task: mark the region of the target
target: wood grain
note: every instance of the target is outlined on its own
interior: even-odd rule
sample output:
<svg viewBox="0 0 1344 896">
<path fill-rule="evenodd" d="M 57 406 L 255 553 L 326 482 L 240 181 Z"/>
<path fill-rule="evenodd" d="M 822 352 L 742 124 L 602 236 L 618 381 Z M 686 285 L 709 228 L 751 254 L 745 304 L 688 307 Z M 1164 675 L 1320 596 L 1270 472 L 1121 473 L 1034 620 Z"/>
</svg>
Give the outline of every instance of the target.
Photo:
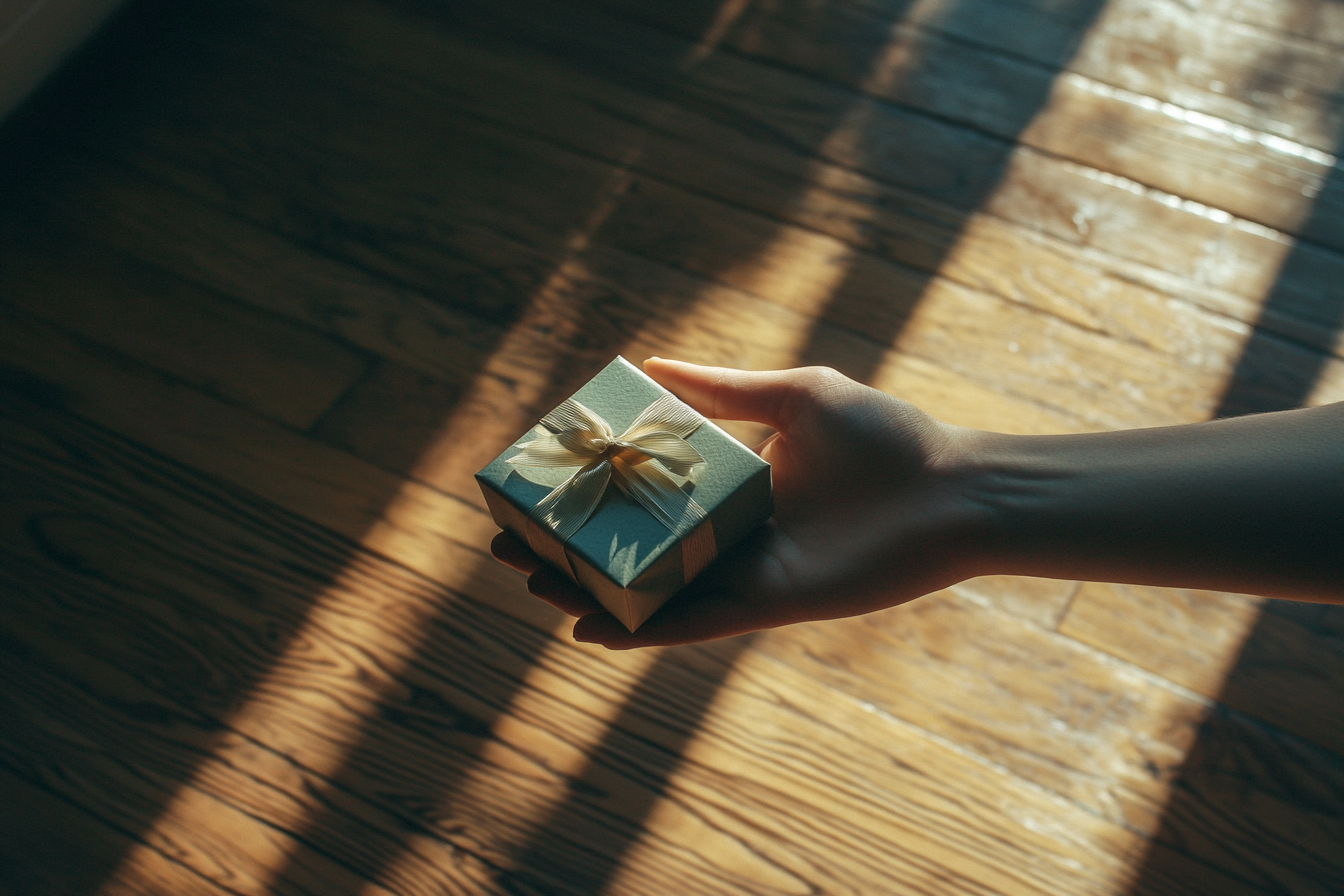
<svg viewBox="0 0 1344 896">
<path fill-rule="evenodd" d="M 807 640 L 820 638 L 819 643 L 846 644 L 842 690 L 865 704 L 891 707 L 886 711 L 937 732 L 956 735 L 956 740 L 1018 776 L 1043 784 L 1102 814 L 1116 813 L 1127 825 L 1152 826 L 1164 795 L 1163 774 L 1154 778 L 1149 768 L 1166 768 L 1168 777 L 1174 768 L 1173 757 L 1182 756 L 1205 709 L 1201 703 L 1183 703 L 1176 697 L 1131 674 L 1105 665 L 1087 664 L 1086 655 L 1064 643 L 1052 648 L 1047 641 L 1033 642 L 1019 631 L 1005 639 L 1005 621 L 988 618 L 985 646 L 977 650 L 969 633 L 976 617 L 967 615 L 964 604 L 959 619 L 941 619 L 935 614 L 946 613 L 948 606 L 935 601 L 918 605 L 917 612 L 902 612 L 898 619 L 905 627 L 931 617 L 935 620 L 922 632 L 901 629 L 890 634 L 873 632 L 869 625 L 881 623 L 876 617 L 865 621 L 863 637 L 842 637 L 821 627 L 791 630 L 762 643 L 758 649 L 769 655 L 781 655 L 797 666 L 801 657 L 812 656 L 830 664 Z M 75 566 L 105 565 L 118 556 L 141 556 L 158 566 L 142 549 L 120 550 L 109 542 L 103 526 L 87 532 L 67 523 L 43 539 L 59 557 L 80 557 Z M 304 724 L 302 706 L 286 711 L 285 741 L 276 745 L 275 751 L 300 760 L 322 740 L 333 736 L 330 713 L 325 713 Z M 1065 653 L 1049 665 L 1067 664 L 1066 678 L 1086 690 L 1085 682 L 1092 682 L 1086 696 L 1081 693 L 1060 694 L 1058 704 L 1035 687 L 1047 684 L 1013 667 L 1029 668 L 1060 649 Z M 905 678 L 919 687 L 899 701 L 901 673 L 887 673 L 873 658 L 890 654 L 882 648 L 899 644 L 924 645 L 923 650 L 934 649 L 934 664 L 903 664 Z M 1000 693 L 989 694 L 983 704 L 968 703 L 968 687 L 972 682 L 1017 684 L 1028 690 L 1007 699 Z M 975 739 L 966 721 L 982 719 L 990 707 L 998 707 L 995 741 Z M 960 693 L 953 703 L 920 710 L 910 698 L 938 693 Z M 1004 669 L 995 668 L 1004 643 L 1018 645 L 1023 652 Z M 1008 725 L 1001 708 L 1010 705 L 1031 711 L 1017 726 Z M 352 678 L 338 663 L 329 674 L 334 676 L 328 687 L 342 691 Z M 97 555 L 58 545 L 62 537 L 98 546 Z M 835 672 L 824 665 L 807 672 L 823 682 L 835 681 Z M 1113 770 L 1103 779 L 1111 783 L 1101 788 L 1092 770 L 1099 767 Z M 944 657 L 936 646 L 939 639 L 961 651 Z M 1134 726 L 1149 718 L 1162 726 L 1150 733 Z M 71 620 L 102 617 L 85 606 Z M 194 645 L 191 652 L 217 656 L 222 650 Z M 1116 762 L 1130 763 L 1132 770 L 1116 779 Z M 1077 770 L 1060 777 L 1060 768 L 1076 761 L 1081 763 Z M 47 608 L 42 615 L 59 629 L 63 623 Z M 370 595 L 368 584 L 358 587 L 362 603 L 367 603 Z M 444 670 L 441 675 L 444 680 L 460 681 L 461 675 Z M 311 682 L 320 668 L 305 667 L 304 677 Z M 110 667 L 143 666 L 142 662 L 117 661 Z M 455 653 L 446 642 L 434 646 L 432 656 L 443 650 Z M 155 649 L 171 666 L 173 656 L 160 646 Z M 939 684 L 939 676 L 955 675 L 955 683 Z M 1162 714 L 1156 707 L 1175 700 L 1175 706 Z M 405 582 L 396 589 L 402 604 L 407 590 Z M 252 735 L 275 738 L 278 732 L 266 730 Z M 1156 745 L 1173 736 L 1177 739 L 1160 749 Z M 1117 698 L 1127 710 L 1118 713 L 1114 706 Z M 450 705 L 462 705 L 462 696 L 449 699 Z M 945 632 L 957 632 L 955 640 L 947 642 Z M 1323 780 L 1319 768 L 1307 776 Z M 201 696 L 194 696 L 191 705 L 201 706 Z M 1049 721 L 1062 715 L 1062 727 Z M 129 533 L 135 531 L 123 523 L 118 528 Z M 265 701 L 265 696 L 255 693 L 251 699 Z M 407 631 L 400 639 L 414 640 Z M 371 619 L 384 619 L 376 610 Z M 352 694 L 341 700 L 361 699 Z M 1060 736 L 1073 731 L 1071 740 Z M 69 434 L 61 442 L 73 443 Z M 387 668 L 391 659 L 379 663 Z M 340 650 L 338 641 L 331 649 Z"/>
<path fill-rule="evenodd" d="M 1091 425 L 1129 425 L 1146 422 L 1172 422 L 1209 416 L 1217 405 L 1221 391 L 1218 380 L 1229 365 L 1244 335 L 1223 327 L 1220 315 L 1193 309 L 1185 320 L 1172 320 L 1170 300 L 1157 291 L 1136 290 L 1126 280 L 1128 272 L 1090 284 L 1082 294 L 1096 296 L 1090 307 L 1078 308 L 1077 290 L 1069 289 L 1061 279 L 1066 276 L 1078 282 L 1076 259 L 1057 252 L 1053 258 L 1037 250 L 1033 262 L 1051 264 L 1048 276 L 1035 265 L 1015 269 L 1029 271 L 1033 282 L 1047 284 L 1045 293 L 1038 287 L 1025 294 L 1053 314 L 1064 314 L 1070 322 L 1088 327 L 1101 327 L 1106 335 L 1123 334 L 1123 338 L 1155 342 L 1181 360 L 1192 359 L 1209 371 L 1202 383 L 1162 373 L 1165 383 L 1188 382 L 1194 389 L 1167 399 L 1176 409 L 1171 416 L 1144 419 L 1132 413 L 1090 420 Z M 628 192 L 617 197 L 618 204 L 610 221 L 603 221 L 624 239 L 630 232 L 645 237 L 632 248 L 648 253 L 650 239 L 656 243 L 653 248 L 659 256 L 714 274 L 723 265 L 718 259 L 702 257 L 696 246 L 668 245 L 664 233 L 639 228 L 640 219 L 659 222 L 662 231 L 692 217 L 700 220 L 683 232 L 694 233 L 704 229 L 705 221 L 716 222 L 724 217 L 711 205 L 703 211 L 685 207 L 686 202 L 661 202 L 641 215 L 649 189 L 642 189 L 638 197 L 631 197 Z M 865 276 L 863 272 L 874 267 L 862 254 L 855 263 L 858 270 L 840 273 L 845 286 L 825 309 L 825 314 L 853 328 L 868 332 L 891 333 L 902 325 L 902 315 L 887 320 L 855 319 L 853 310 L 887 307 L 884 303 L 876 305 L 868 295 L 872 289 L 887 295 L 904 291 L 910 298 L 902 301 L 907 305 L 920 291 L 921 277 L 902 277 L 898 268 L 892 273 Z M 562 234 L 548 232 L 544 221 L 554 213 L 541 208 L 535 199 L 541 192 L 531 183 L 523 182 L 506 196 L 495 193 L 484 199 L 458 195 L 449 207 L 469 223 L 481 220 L 524 220 L 541 229 L 527 238 L 530 243 L 558 243 Z M 618 172 L 594 170 L 590 163 L 545 152 L 503 134 L 467 127 L 472 136 L 469 146 L 487 138 L 493 145 L 487 156 L 492 162 L 502 153 L 519 159 L 518 164 L 527 171 L 554 172 L 551 179 L 566 183 L 593 183 L 596 178 L 619 179 Z M 1012 244 L 969 249 L 961 244 L 951 258 L 963 280 L 982 287 L 991 282 L 997 291 L 1016 299 L 1024 294 L 1017 283 L 992 282 L 983 272 L 1004 270 L 997 260 L 1004 257 L 1004 251 L 1021 254 L 1022 240 L 1018 239 Z M 484 272 L 507 270 L 515 274 L 490 291 L 491 296 L 530 283 L 544 282 L 544 269 L 523 274 L 523 284 L 518 284 L 519 262 L 503 262 L 496 249 L 481 246 L 475 238 L 465 249 L 473 270 Z M 341 234 L 357 232 L 367 234 L 388 227 L 382 221 L 372 221 L 355 229 L 347 225 L 337 228 L 324 227 L 316 236 L 323 241 L 324 251 L 346 251 L 354 248 L 366 257 L 371 246 L 360 249 Z M 328 199 L 315 194 L 310 199 L 326 209 L 300 215 L 281 225 L 300 239 L 313 239 L 311 222 L 315 215 L 326 218 L 343 213 Z M 1153 383 L 1137 382 L 1126 376 L 1119 379 L 1123 396 L 1130 396 L 1144 408 L 1163 405 Z M 1121 297 L 1153 309 L 1146 319 L 1163 323 L 1147 327 L 1124 323 L 1134 318 L 1107 313 Z M 1022 352 L 1023 344 L 1008 327 L 1008 338 L 987 346 L 992 369 L 1011 369 L 1013 359 L 1005 357 L 1014 346 Z M 732 234 L 712 234 L 769 245 L 777 227 L 765 219 L 745 231 L 739 226 Z M 1285 365 L 1297 364 L 1314 372 L 1316 365 L 1310 352 L 1296 356 L 1292 347 L 1275 357 L 1275 363 Z M 1328 400 L 1339 391 L 1337 365 L 1328 369 L 1317 400 Z M 448 161 L 450 169 L 461 174 L 484 161 L 461 155 Z M 370 207 L 371 203 L 367 193 L 343 197 L 339 209 Z M 1062 375 L 1070 381 L 1088 374 L 1088 364 L 1065 364 Z M 1095 372 L 1096 382 L 1108 389 L 1118 380 L 1115 373 L 1102 367 Z M 441 230 L 446 224 L 454 231 L 461 231 L 462 218 L 447 218 L 438 210 L 433 215 Z M 911 350 L 927 356 L 947 357 L 945 346 L 936 344 L 923 349 L 911 345 Z M 955 293 L 947 313 L 960 321 L 968 311 Z M 215 201 L 227 201 L 231 193 L 236 205 L 239 183 L 233 182 L 227 194 L 215 189 L 210 194 Z M 1191 357 L 1189 334 L 1194 327 L 1201 331 L 1201 351 Z M 877 373 L 874 365 L 841 365 L 869 378 Z M 1022 357 L 1040 359 L 1051 354 L 1037 346 L 1027 346 Z M 222 170 L 245 170 L 249 166 L 245 158 L 226 161 Z M 1318 342 L 1334 344 L 1333 330 L 1318 325 Z M 1127 371 L 1149 370 L 1149 364 L 1136 364 L 1131 357 L 1120 361 Z M 817 347 L 811 344 L 807 360 L 836 361 L 832 357 L 816 355 Z M 490 181 L 484 171 L 479 177 L 466 177 L 467 185 Z M 297 175 L 278 170 L 273 175 L 292 182 Z M 538 263 L 537 255 L 523 260 L 523 271 Z M 1222 350 L 1209 352 L 1206 347 L 1215 340 L 1222 340 Z M 262 182 L 252 189 L 261 188 L 274 192 L 279 186 Z M 1290 322 L 1286 325 L 1294 335 L 1305 329 Z M 399 277 L 405 277 L 404 265 L 398 262 L 395 272 Z M 381 193 L 395 195 L 396 187 L 390 183 Z M 937 310 L 946 306 L 937 300 L 925 303 Z M 1027 318 L 1022 325 L 1036 332 L 1035 322 Z M 257 203 L 250 200 L 241 210 L 250 211 Z M 839 247 L 831 252 L 836 258 L 844 258 Z M 379 169 L 387 166 L 371 159 L 370 164 Z M 1094 408 L 1097 400 L 1089 395 L 1086 400 Z M 742 246 L 731 239 L 721 245 Z M 945 328 L 942 324 L 934 324 L 933 333 Z M 981 242 L 973 239 L 970 245 L 979 247 Z M 1249 318 L 1252 310 L 1245 308 L 1244 315 Z M 330 164 L 319 159 L 309 163 Z M 732 220 L 732 210 L 727 210 L 727 217 Z M 562 174 L 557 165 L 565 166 Z"/>
</svg>

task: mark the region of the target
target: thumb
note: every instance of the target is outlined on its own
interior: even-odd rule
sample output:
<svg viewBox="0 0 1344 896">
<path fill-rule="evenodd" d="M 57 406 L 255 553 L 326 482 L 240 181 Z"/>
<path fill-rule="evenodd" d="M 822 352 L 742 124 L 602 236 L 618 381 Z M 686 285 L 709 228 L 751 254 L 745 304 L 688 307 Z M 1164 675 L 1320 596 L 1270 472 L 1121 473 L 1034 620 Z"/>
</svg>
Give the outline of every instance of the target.
<svg viewBox="0 0 1344 896">
<path fill-rule="evenodd" d="M 815 371 L 808 369 L 776 371 L 745 371 L 729 368 L 703 366 L 653 357 L 644 362 L 644 370 L 649 376 L 706 417 L 764 423 L 778 430 L 787 428 L 802 406 L 801 400 L 811 396 Z"/>
</svg>

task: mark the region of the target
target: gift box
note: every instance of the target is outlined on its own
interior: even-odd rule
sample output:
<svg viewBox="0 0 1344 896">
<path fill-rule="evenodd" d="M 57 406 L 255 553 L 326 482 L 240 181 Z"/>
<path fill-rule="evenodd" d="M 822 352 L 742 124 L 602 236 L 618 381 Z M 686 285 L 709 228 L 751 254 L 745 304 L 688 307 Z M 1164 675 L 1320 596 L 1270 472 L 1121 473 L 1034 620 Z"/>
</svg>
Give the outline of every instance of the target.
<svg viewBox="0 0 1344 896">
<path fill-rule="evenodd" d="M 633 632 L 667 600 L 772 513 L 770 468 L 760 457 L 672 395 L 623 358 L 619 357 L 476 475 L 495 522 L 528 544 L 536 554 L 566 573 Z"/>
</svg>

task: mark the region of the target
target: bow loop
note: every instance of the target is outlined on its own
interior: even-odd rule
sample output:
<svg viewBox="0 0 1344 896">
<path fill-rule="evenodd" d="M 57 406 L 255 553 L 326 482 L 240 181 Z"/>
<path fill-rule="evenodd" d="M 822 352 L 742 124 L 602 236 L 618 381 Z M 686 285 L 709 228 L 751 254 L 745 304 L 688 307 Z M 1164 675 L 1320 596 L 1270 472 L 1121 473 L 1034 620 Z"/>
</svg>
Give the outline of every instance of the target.
<svg viewBox="0 0 1344 896">
<path fill-rule="evenodd" d="M 696 431 L 705 420 L 700 414 L 670 393 L 664 393 L 637 416 L 620 438 L 633 441 L 648 433 L 662 431 L 684 439 Z"/>
<path fill-rule="evenodd" d="M 552 432 L 577 431 L 589 433 L 609 440 L 613 436 L 610 427 L 603 418 L 573 398 L 569 398 L 541 419 L 541 424 Z"/>
<path fill-rule="evenodd" d="M 660 461 L 670 471 L 681 477 L 688 477 L 693 467 L 706 461 L 703 456 L 683 438 L 666 431 L 655 431 L 627 440 L 624 435 L 612 443 Z"/>
</svg>

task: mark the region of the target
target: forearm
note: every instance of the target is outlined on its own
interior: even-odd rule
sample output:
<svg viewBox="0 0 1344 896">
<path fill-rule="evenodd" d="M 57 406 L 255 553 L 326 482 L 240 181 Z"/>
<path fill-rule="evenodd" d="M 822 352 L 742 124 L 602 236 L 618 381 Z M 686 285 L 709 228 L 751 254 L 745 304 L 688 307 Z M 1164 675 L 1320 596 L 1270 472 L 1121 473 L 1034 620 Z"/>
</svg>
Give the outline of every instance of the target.
<svg viewBox="0 0 1344 896">
<path fill-rule="evenodd" d="M 1239 591 L 1271 596 L 1344 602 L 1344 403 L 1325 407 L 1184 426 L 1097 434 L 1031 437 L 964 432 L 958 453 L 969 498 L 988 511 L 979 538 L 985 567 L 1003 573 Z"/>
</svg>

